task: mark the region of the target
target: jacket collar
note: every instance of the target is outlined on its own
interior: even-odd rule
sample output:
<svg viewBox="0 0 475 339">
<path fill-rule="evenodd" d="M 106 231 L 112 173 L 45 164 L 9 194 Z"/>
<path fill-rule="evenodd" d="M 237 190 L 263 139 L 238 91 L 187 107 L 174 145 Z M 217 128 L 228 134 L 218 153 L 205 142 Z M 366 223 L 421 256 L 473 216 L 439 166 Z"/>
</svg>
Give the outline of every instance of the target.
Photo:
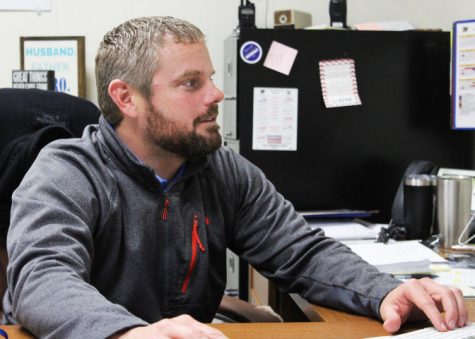
<svg viewBox="0 0 475 339">
<path fill-rule="evenodd" d="M 106 148 L 112 159 L 117 165 L 123 171 L 149 187 L 160 187 L 160 184 L 155 176 L 154 170 L 149 166 L 140 162 L 121 141 L 118 137 L 112 125 L 101 115 L 99 119 L 98 132 L 99 138 Z M 188 161 L 183 175 L 173 183 L 177 183 L 185 180 L 204 170 L 209 165 L 209 156 L 195 161 Z"/>
</svg>

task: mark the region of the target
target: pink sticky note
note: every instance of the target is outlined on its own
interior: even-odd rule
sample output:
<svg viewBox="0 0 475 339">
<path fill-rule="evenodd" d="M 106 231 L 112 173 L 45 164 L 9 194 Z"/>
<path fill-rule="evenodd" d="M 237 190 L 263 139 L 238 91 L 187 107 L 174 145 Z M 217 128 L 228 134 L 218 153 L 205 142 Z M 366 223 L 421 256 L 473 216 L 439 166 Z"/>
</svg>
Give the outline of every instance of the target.
<svg viewBox="0 0 475 339">
<path fill-rule="evenodd" d="M 273 41 L 270 47 L 264 62 L 264 66 L 286 75 L 289 75 L 291 69 L 295 60 L 298 50 L 294 48 L 287 46 L 276 41 Z"/>
</svg>

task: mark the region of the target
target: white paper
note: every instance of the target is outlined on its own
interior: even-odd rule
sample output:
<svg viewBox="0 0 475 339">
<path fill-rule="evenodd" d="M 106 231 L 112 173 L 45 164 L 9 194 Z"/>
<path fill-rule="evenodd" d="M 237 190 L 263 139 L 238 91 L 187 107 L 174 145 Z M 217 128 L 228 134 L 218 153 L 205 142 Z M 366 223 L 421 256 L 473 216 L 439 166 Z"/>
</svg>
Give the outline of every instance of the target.
<svg viewBox="0 0 475 339">
<path fill-rule="evenodd" d="M 383 272 L 392 273 L 407 273 L 430 272 L 430 262 L 438 263 L 448 261 L 443 258 L 427 247 L 415 240 L 413 241 L 402 241 L 385 244 L 383 243 L 365 243 L 347 244 L 351 249 L 369 263 L 375 266 Z"/>
<path fill-rule="evenodd" d="M 295 48 L 290 47 L 276 41 L 273 41 L 270 47 L 267 55 L 263 65 L 278 72 L 289 75 L 291 69 L 294 63 L 296 56 L 298 52 Z"/>
<path fill-rule="evenodd" d="M 377 239 L 378 232 L 359 223 L 354 221 L 342 221 L 338 222 L 332 221 L 326 221 L 319 219 L 321 220 L 309 220 L 307 221 L 311 228 L 319 227 L 324 231 L 326 236 L 339 240 L 347 240 L 370 239 Z"/>
<path fill-rule="evenodd" d="M 50 0 L 0 0 L 0 10 L 15 11 L 51 11 L 51 5 Z"/>
<path fill-rule="evenodd" d="M 473 269 L 456 268 L 452 268 L 447 271 L 438 272 L 435 274 L 439 277 L 433 279 L 443 285 L 460 286 L 458 285 L 471 286 L 475 286 L 475 270 Z"/>
<path fill-rule="evenodd" d="M 464 327 L 445 332 L 441 332 L 437 331 L 434 327 L 429 327 L 411 332 L 397 335 L 387 336 L 383 336 L 367 338 L 365 339 L 391 339 L 395 338 L 408 339 L 446 339 L 471 339 L 475 338 L 475 323 L 471 323 Z"/>
<path fill-rule="evenodd" d="M 412 30 L 416 28 L 406 20 L 395 20 L 397 21 L 374 22 L 370 22 L 364 23 L 354 24 L 354 28 L 358 30 L 362 30 L 383 31 L 401 31 Z"/>
<path fill-rule="evenodd" d="M 298 101 L 298 89 L 294 88 L 274 88 L 254 87 L 253 110 L 253 139 L 252 150 L 264 150 L 297 151 L 297 123 Z"/>
<path fill-rule="evenodd" d="M 452 83 L 453 91 L 453 128 L 475 128 L 475 21 L 469 22 L 461 22 L 455 24 L 454 37 L 453 61 L 454 65 L 453 84 Z"/>
<path fill-rule="evenodd" d="M 326 108 L 361 105 L 361 101 L 359 96 L 357 84 L 354 59 L 337 59 L 333 60 L 319 61 L 320 78 L 322 93 Z"/>
</svg>

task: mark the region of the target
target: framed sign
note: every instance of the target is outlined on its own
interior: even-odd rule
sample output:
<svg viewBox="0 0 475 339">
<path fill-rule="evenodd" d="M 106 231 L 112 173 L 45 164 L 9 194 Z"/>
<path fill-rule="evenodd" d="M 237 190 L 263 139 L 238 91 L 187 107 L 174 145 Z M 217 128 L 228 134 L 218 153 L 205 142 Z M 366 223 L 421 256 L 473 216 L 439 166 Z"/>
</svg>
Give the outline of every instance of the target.
<svg viewBox="0 0 475 339">
<path fill-rule="evenodd" d="M 21 70 L 53 70 L 55 73 L 55 91 L 62 92 L 81 97 L 85 97 L 86 93 L 85 72 L 85 36 L 75 36 L 73 37 L 20 37 L 21 61 Z"/>
</svg>

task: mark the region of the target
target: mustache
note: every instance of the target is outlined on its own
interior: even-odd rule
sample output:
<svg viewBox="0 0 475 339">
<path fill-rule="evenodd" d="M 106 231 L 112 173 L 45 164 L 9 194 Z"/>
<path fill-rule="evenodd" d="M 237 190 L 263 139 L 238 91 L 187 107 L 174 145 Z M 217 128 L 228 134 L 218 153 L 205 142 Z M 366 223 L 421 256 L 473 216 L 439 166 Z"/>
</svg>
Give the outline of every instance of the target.
<svg viewBox="0 0 475 339">
<path fill-rule="evenodd" d="M 205 114 L 195 119 L 195 124 L 200 122 L 201 121 L 207 120 L 213 118 L 213 119 L 217 117 L 219 113 L 218 105 L 216 104 L 212 105 Z"/>
<path fill-rule="evenodd" d="M 205 118 L 214 118 L 218 116 L 219 112 L 218 106 L 216 103 L 215 105 L 211 106 L 209 110 L 208 110 Z"/>
</svg>

